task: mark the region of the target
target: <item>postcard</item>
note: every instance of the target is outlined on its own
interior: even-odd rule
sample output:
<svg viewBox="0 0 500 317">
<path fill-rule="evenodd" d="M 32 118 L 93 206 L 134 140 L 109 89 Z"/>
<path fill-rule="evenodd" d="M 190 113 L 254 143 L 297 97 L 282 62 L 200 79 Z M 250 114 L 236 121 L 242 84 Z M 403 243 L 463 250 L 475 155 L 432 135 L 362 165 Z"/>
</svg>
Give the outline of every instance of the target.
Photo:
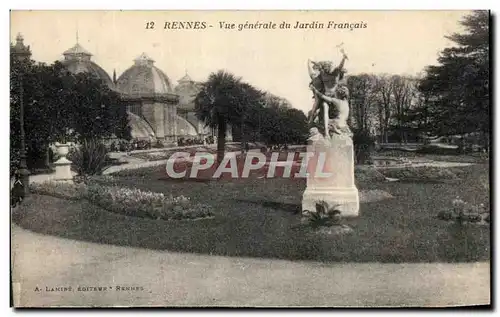
<svg viewBox="0 0 500 317">
<path fill-rule="evenodd" d="M 11 11 L 10 59 L 11 305 L 16 308 L 95 307 L 410 307 L 491 306 L 490 177 L 490 11 L 38 11 Z"/>
</svg>

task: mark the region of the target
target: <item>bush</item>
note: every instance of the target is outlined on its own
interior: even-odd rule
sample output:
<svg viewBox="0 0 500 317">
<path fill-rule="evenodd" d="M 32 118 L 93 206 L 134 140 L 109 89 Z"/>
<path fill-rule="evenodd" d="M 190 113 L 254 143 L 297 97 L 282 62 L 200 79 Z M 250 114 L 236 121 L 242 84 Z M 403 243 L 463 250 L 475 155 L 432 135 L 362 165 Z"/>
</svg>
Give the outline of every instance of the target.
<svg viewBox="0 0 500 317">
<path fill-rule="evenodd" d="M 83 184 L 85 183 L 76 184 L 57 182 L 46 182 L 41 184 L 31 184 L 30 190 L 36 194 L 43 194 L 65 199 L 76 200 L 85 199 L 102 208 L 110 211 L 131 216 L 155 219 L 173 220 L 205 218 L 213 216 L 211 208 L 207 205 L 197 203 L 193 204 L 188 197 L 182 196 L 176 197 L 170 196 L 166 196 L 162 193 L 157 193 L 113 185 L 109 186 L 95 183 Z"/>
<path fill-rule="evenodd" d="M 455 148 L 445 147 L 434 144 L 428 144 L 430 145 L 425 145 L 420 148 L 416 150 L 416 153 L 421 154 L 427 154 L 446 155 L 454 155 L 459 154 L 459 149 Z"/>
<path fill-rule="evenodd" d="M 337 225 L 339 225 L 341 220 L 341 212 L 336 209 L 340 206 L 329 206 L 327 202 L 323 201 L 318 201 L 315 205 L 316 209 L 315 212 L 308 211 L 303 214 L 312 228 L 316 228 L 325 226 L 326 227 Z"/>
<path fill-rule="evenodd" d="M 69 151 L 68 158 L 73 164 L 78 176 L 102 175 L 103 171 L 109 167 L 110 163 L 107 156 L 108 151 L 104 143 L 99 140 L 84 140 L 79 147 L 73 148 Z"/>
<path fill-rule="evenodd" d="M 71 200 L 76 200 L 83 199 L 86 195 L 86 186 L 83 184 L 74 184 L 63 182 L 46 182 L 42 183 L 30 183 L 30 192 L 37 194 L 53 196 L 59 198 Z"/>
<path fill-rule="evenodd" d="M 375 148 L 375 138 L 366 130 L 361 129 L 353 130 L 353 140 L 355 156 L 356 164 L 365 164 L 370 162 L 371 155 Z"/>
<path fill-rule="evenodd" d="M 468 223 L 479 223 L 486 224 L 490 222 L 490 208 L 485 206 L 484 204 L 477 205 L 468 203 L 458 197 L 452 201 L 452 207 L 449 209 L 445 209 L 438 212 L 437 218 L 441 220 L 450 221 L 454 221 L 461 224 Z"/>
</svg>

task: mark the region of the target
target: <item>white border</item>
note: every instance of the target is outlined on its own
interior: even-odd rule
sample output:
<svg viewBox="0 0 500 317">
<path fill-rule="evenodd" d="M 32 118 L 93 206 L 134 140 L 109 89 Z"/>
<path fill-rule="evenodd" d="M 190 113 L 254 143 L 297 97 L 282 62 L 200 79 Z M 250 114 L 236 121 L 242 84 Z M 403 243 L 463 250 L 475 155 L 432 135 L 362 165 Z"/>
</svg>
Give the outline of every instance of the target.
<svg viewBox="0 0 500 317">
<path fill-rule="evenodd" d="M 7 136 L 9 132 L 9 105 L 8 101 L 9 89 L 8 77 L 9 61 L 8 48 L 7 44 L 10 40 L 9 27 L 9 9 L 40 9 L 44 10 L 55 9 L 84 9 L 88 10 L 92 9 L 155 10 L 161 9 L 178 10 L 211 10 L 222 9 L 227 10 L 231 9 L 246 10 L 323 10 L 327 9 L 344 10 L 431 10 L 488 9 L 495 11 L 499 2 L 490 0 L 460 1 L 448 1 L 423 0 L 408 2 L 393 0 L 376 1 L 368 0 L 346 0 L 341 2 L 323 1 L 316 1 L 312 3 L 306 0 L 300 1 L 282 0 L 278 1 L 260 0 L 254 0 L 246 2 L 239 2 L 228 0 L 220 0 L 215 3 L 213 1 L 193 0 L 162 1 L 158 3 L 149 0 L 133 1 L 113 1 L 96 0 L 74 1 L 55 1 L 51 0 L 39 1 L 7 1 L 3 0 L 1 6 L 1 32 L 5 49 L 2 50 L 1 69 L 5 71 L 2 81 L 1 90 L 2 102 L 0 120 L 2 120 L 1 128 L 3 137 L 1 139 L 3 151 L 1 166 L 1 192 L 4 196 L 2 201 L 5 202 L 2 212 L 3 219 L 2 223 L 6 229 L 9 223 L 8 190 L 8 154 L 9 142 Z M 9 256 L 10 227 L 9 230 L 2 230 L 2 238 L 1 249 L 2 253 L 1 270 L 2 274 L 1 285 L 3 302 L 1 316 L 9 316 L 14 314 L 13 310 L 9 308 Z M 267 314 L 285 313 L 294 315 L 300 313 L 299 310 L 293 313 L 289 312 L 261 312 Z M 123 313 L 123 311 L 106 311 L 106 313 Z M 371 313 L 386 314 L 387 312 L 372 311 Z M 401 315 L 405 315 L 409 312 L 397 312 Z M 55 313 L 51 311 L 43 314 L 48 315 Z M 102 311 L 95 315 L 105 315 Z M 500 112 L 497 110 L 495 120 Z M 169 315 L 178 313 L 170 311 Z M 330 311 L 338 314 L 340 311 Z M 497 33 L 493 41 L 497 40 Z M 236 311 L 229 311 L 229 313 L 236 313 Z M 497 92 L 498 81 L 495 88 Z M 308 313 L 311 311 L 305 311 L 301 313 Z M 354 314 L 360 314 L 357 310 Z M 220 312 L 212 312 L 213 315 Z M 492 245 L 497 245 L 497 241 Z M 64 314 L 68 312 L 59 312 Z"/>
<path fill-rule="evenodd" d="M 490 9 L 494 2 L 491 0 L 480 0 L 472 2 L 462 1 L 448 1 L 422 0 L 405 3 L 395 0 L 384 0 L 380 1 L 360 0 L 338 1 L 334 3 L 330 1 L 319 1 L 311 2 L 303 0 L 299 1 L 281 0 L 256 0 L 245 2 L 241 2 L 226 0 L 220 0 L 216 2 L 203 0 L 163 1 L 160 2 L 148 0 L 138 2 L 134 1 L 127 2 L 123 1 L 118 2 L 110 1 L 51 1 L 12 1 L 11 9 L 73 9 L 111 9 L 134 10 L 158 10 L 162 9 L 177 10 L 275 10 L 279 9 L 282 10 L 441 10 L 445 9 L 449 10 L 472 9 Z"/>
</svg>

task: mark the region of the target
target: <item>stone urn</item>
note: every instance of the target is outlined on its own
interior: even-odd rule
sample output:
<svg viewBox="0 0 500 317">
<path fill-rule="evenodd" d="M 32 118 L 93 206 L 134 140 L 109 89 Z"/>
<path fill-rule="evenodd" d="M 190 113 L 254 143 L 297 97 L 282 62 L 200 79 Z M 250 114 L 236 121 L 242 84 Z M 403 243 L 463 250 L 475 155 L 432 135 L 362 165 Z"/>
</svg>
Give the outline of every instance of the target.
<svg viewBox="0 0 500 317">
<path fill-rule="evenodd" d="M 55 144 L 57 153 L 58 154 L 60 158 L 66 157 L 69 152 L 69 145 L 65 143 L 57 143 Z"/>
<path fill-rule="evenodd" d="M 60 158 L 54 163 L 56 170 L 54 180 L 59 181 L 72 182 L 73 178 L 71 171 L 71 161 L 66 158 L 69 152 L 69 145 L 66 143 L 55 143 L 56 151 Z"/>
</svg>

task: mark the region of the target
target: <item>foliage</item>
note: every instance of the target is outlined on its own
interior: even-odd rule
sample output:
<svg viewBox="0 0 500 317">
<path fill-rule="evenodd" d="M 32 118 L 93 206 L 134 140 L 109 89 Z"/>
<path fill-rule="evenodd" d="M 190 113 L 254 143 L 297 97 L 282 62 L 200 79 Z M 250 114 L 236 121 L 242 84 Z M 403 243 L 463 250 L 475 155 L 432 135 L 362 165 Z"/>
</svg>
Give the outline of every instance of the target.
<svg viewBox="0 0 500 317">
<path fill-rule="evenodd" d="M 10 85 L 10 120 L 11 160 L 14 164 L 13 168 L 18 168 L 20 145 L 20 103 L 24 103 L 24 121 L 26 149 L 28 156 L 28 167 L 33 168 L 38 166 L 45 156 L 48 144 L 63 134 L 65 128 L 68 124 L 68 115 L 63 101 L 69 91 L 65 89 L 65 80 L 66 74 L 61 64 L 57 63 L 51 66 L 36 63 L 30 60 L 19 61 L 11 58 Z M 21 88 L 24 93 L 21 95 Z"/>
<path fill-rule="evenodd" d="M 349 102 L 351 110 L 351 118 L 353 119 L 350 125 L 359 129 L 368 130 L 372 124 L 375 108 L 378 101 L 378 93 L 377 78 L 375 75 L 367 74 L 361 74 L 347 77 L 347 84 L 350 94 L 350 98 Z"/>
<path fill-rule="evenodd" d="M 59 182 L 46 182 L 44 183 L 34 183 L 30 184 L 30 190 L 36 194 L 48 195 L 64 199 L 77 200 L 85 199 L 102 208 L 111 211 L 131 216 L 168 220 L 193 219 L 211 217 L 213 214 L 209 206 L 204 204 L 193 204 L 188 197 L 183 196 L 175 197 L 153 192 L 116 186 L 101 185 L 96 183 L 86 183 L 74 184 Z"/>
<path fill-rule="evenodd" d="M 367 183 L 371 183 L 382 182 L 386 181 L 386 177 L 378 170 L 375 167 L 371 166 L 364 166 L 360 165 L 362 166 L 356 166 L 355 169 L 355 180 L 358 182 Z"/>
<path fill-rule="evenodd" d="M 429 106 L 426 110 L 430 115 L 428 126 L 431 131 L 437 134 L 464 134 L 472 132 L 480 132 L 484 134 L 488 143 L 487 136 L 489 132 L 489 113 L 490 109 L 489 94 L 489 25 L 490 17 L 488 11 L 475 11 L 460 22 L 465 29 L 463 34 L 456 33 L 446 37 L 454 42 L 455 46 L 442 50 L 438 66 L 428 66 L 425 76 L 421 81 L 419 87 L 420 91 L 427 96 Z"/>
<path fill-rule="evenodd" d="M 341 212 L 337 208 L 340 206 L 336 205 L 331 208 L 326 201 L 318 201 L 315 206 L 317 211 L 313 212 L 307 212 L 306 216 L 309 223 L 313 228 L 323 227 L 327 227 L 340 224 L 341 217 L 340 216 Z"/>
<path fill-rule="evenodd" d="M 223 155 L 222 149 L 225 135 L 227 125 L 231 125 L 234 140 L 240 141 L 243 147 L 246 142 L 253 141 L 261 141 L 271 145 L 294 144 L 302 144 L 306 142 L 308 131 L 306 116 L 302 111 L 292 108 L 289 101 L 269 93 L 264 93 L 231 74 L 223 71 L 209 75 L 208 81 L 201 85 L 201 89 L 195 99 L 195 105 L 198 117 L 208 125 L 218 130 L 218 156 Z"/>
<path fill-rule="evenodd" d="M 10 166 L 10 177 L 12 177 L 16 174 L 15 173 L 19 166 L 20 162 L 20 150 L 11 146 L 10 155 L 10 162 L 9 160 Z"/>
<path fill-rule="evenodd" d="M 449 147 L 445 147 L 433 144 L 429 144 L 421 147 L 416 150 L 415 152 L 419 154 L 427 154 L 448 155 L 454 155 L 459 154 L 458 149 L 458 148 Z"/>
<path fill-rule="evenodd" d="M 379 75 L 362 73 L 364 74 L 354 75 L 347 78 L 347 86 L 350 92 L 350 126 L 356 129 L 368 130 L 373 135 L 377 134 L 381 137 L 380 142 L 388 142 L 389 137 L 392 133 L 401 142 L 406 142 L 410 139 L 415 139 L 417 135 L 425 132 L 422 123 L 425 119 L 415 115 L 415 109 L 418 108 L 424 99 L 417 89 L 418 77 L 397 75 Z"/>
<path fill-rule="evenodd" d="M 437 216 L 439 220 L 454 221 L 460 224 L 469 223 L 480 223 L 485 224 L 490 222 L 490 210 L 483 204 L 475 205 L 477 204 L 471 204 L 463 200 L 459 197 L 458 197 L 452 201 L 452 208 L 440 211 Z"/>
<path fill-rule="evenodd" d="M 66 102 L 66 106 L 71 113 L 71 123 L 70 127 L 73 131 L 68 135 L 77 140 L 82 140 L 115 136 L 119 138 L 130 139 L 130 133 L 126 108 L 122 103 L 118 93 L 110 90 L 106 84 L 87 73 L 81 73 L 71 76 L 71 83 L 70 81 L 72 93 Z"/>
<path fill-rule="evenodd" d="M 108 151 L 104 143 L 98 139 L 94 139 L 90 140 L 85 140 L 77 147 L 72 148 L 68 154 L 68 158 L 73 164 L 78 176 L 101 175 L 105 169 L 109 168 Z"/>
<path fill-rule="evenodd" d="M 199 119 L 205 122 L 207 126 L 217 129 L 218 133 L 217 138 L 217 159 L 219 162 L 223 160 L 225 149 L 225 141 L 228 125 L 233 126 L 241 125 L 245 120 L 245 114 L 248 109 L 261 102 L 262 94 L 261 92 L 249 84 L 241 82 L 241 79 L 230 73 L 221 70 L 216 73 L 210 74 L 207 80 L 200 85 L 200 89 L 194 100 L 196 113 Z"/>
<path fill-rule="evenodd" d="M 99 79 L 88 73 L 74 75 L 68 72 L 60 62 L 48 65 L 29 60 L 21 61 L 11 58 L 10 83 L 10 120 L 11 160 L 14 164 L 13 168 L 17 167 L 20 144 L 20 105 L 22 100 L 24 107 L 24 118 L 27 150 L 29 167 L 33 168 L 44 161 L 49 144 L 56 142 L 94 138 L 108 137 L 113 135 L 124 138 L 130 138 L 130 130 L 126 113 L 126 108 L 122 103 L 117 93 L 112 91 Z M 21 87 L 23 92 L 21 97 Z"/>
<path fill-rule="evenodd" d="M 428 67 L 423 75 L 414 76 L 361 74 L 350 76 L 346 82 L 350 92 L 350 125 L 357 129 L 364 129 L 380 136 L 380 142 L 386 142 L 418 142 L 430 135 L 464 134 L 474 132 L 481 132 L 485 146 L 489 140 L 489 11 L 474 11 L 460 23 L 466 28 L 463 34 L 453 34 L 447 38 L 454 42 L 455 46 L 443 50 L 438 60 L 439 65 Z"/>
<path fill-rule="evenodd" d="M 86 195 L 86 185 L 82 183 L 77 184 L 73 184 L 66 182 L 52 182 L 49 181 L 41 183 L 36 183 L 34 182 L 30 183 L 30 192 L 36 194 L 53 196 L 59 198 L 71 200 L 78 200 L 83 199 Z"/>
<path fill-rule="evenodd" d="M 353 140 L 355 156 L 356 164 L 365 164 L 370 162 L 372 152 L 374 151 L 375 145 L 375 140 L 374 136 L 372 136 L 370 132 L 365 129 L 353 129 Z"/>
<path fill-rule="evenodd" d="M 300 110 L 289 107 L 281 107 L 277 104 L 273 105 L 272 104 L 261 108 L 259 112 L 259 119 L 260 123 L 259 130 L 259 139 L 267 144 L 272 145 L 301 144 L 305 144 L 307 139 L 308 131 L 307 119 L 304 113 Z"/>
</svg>

